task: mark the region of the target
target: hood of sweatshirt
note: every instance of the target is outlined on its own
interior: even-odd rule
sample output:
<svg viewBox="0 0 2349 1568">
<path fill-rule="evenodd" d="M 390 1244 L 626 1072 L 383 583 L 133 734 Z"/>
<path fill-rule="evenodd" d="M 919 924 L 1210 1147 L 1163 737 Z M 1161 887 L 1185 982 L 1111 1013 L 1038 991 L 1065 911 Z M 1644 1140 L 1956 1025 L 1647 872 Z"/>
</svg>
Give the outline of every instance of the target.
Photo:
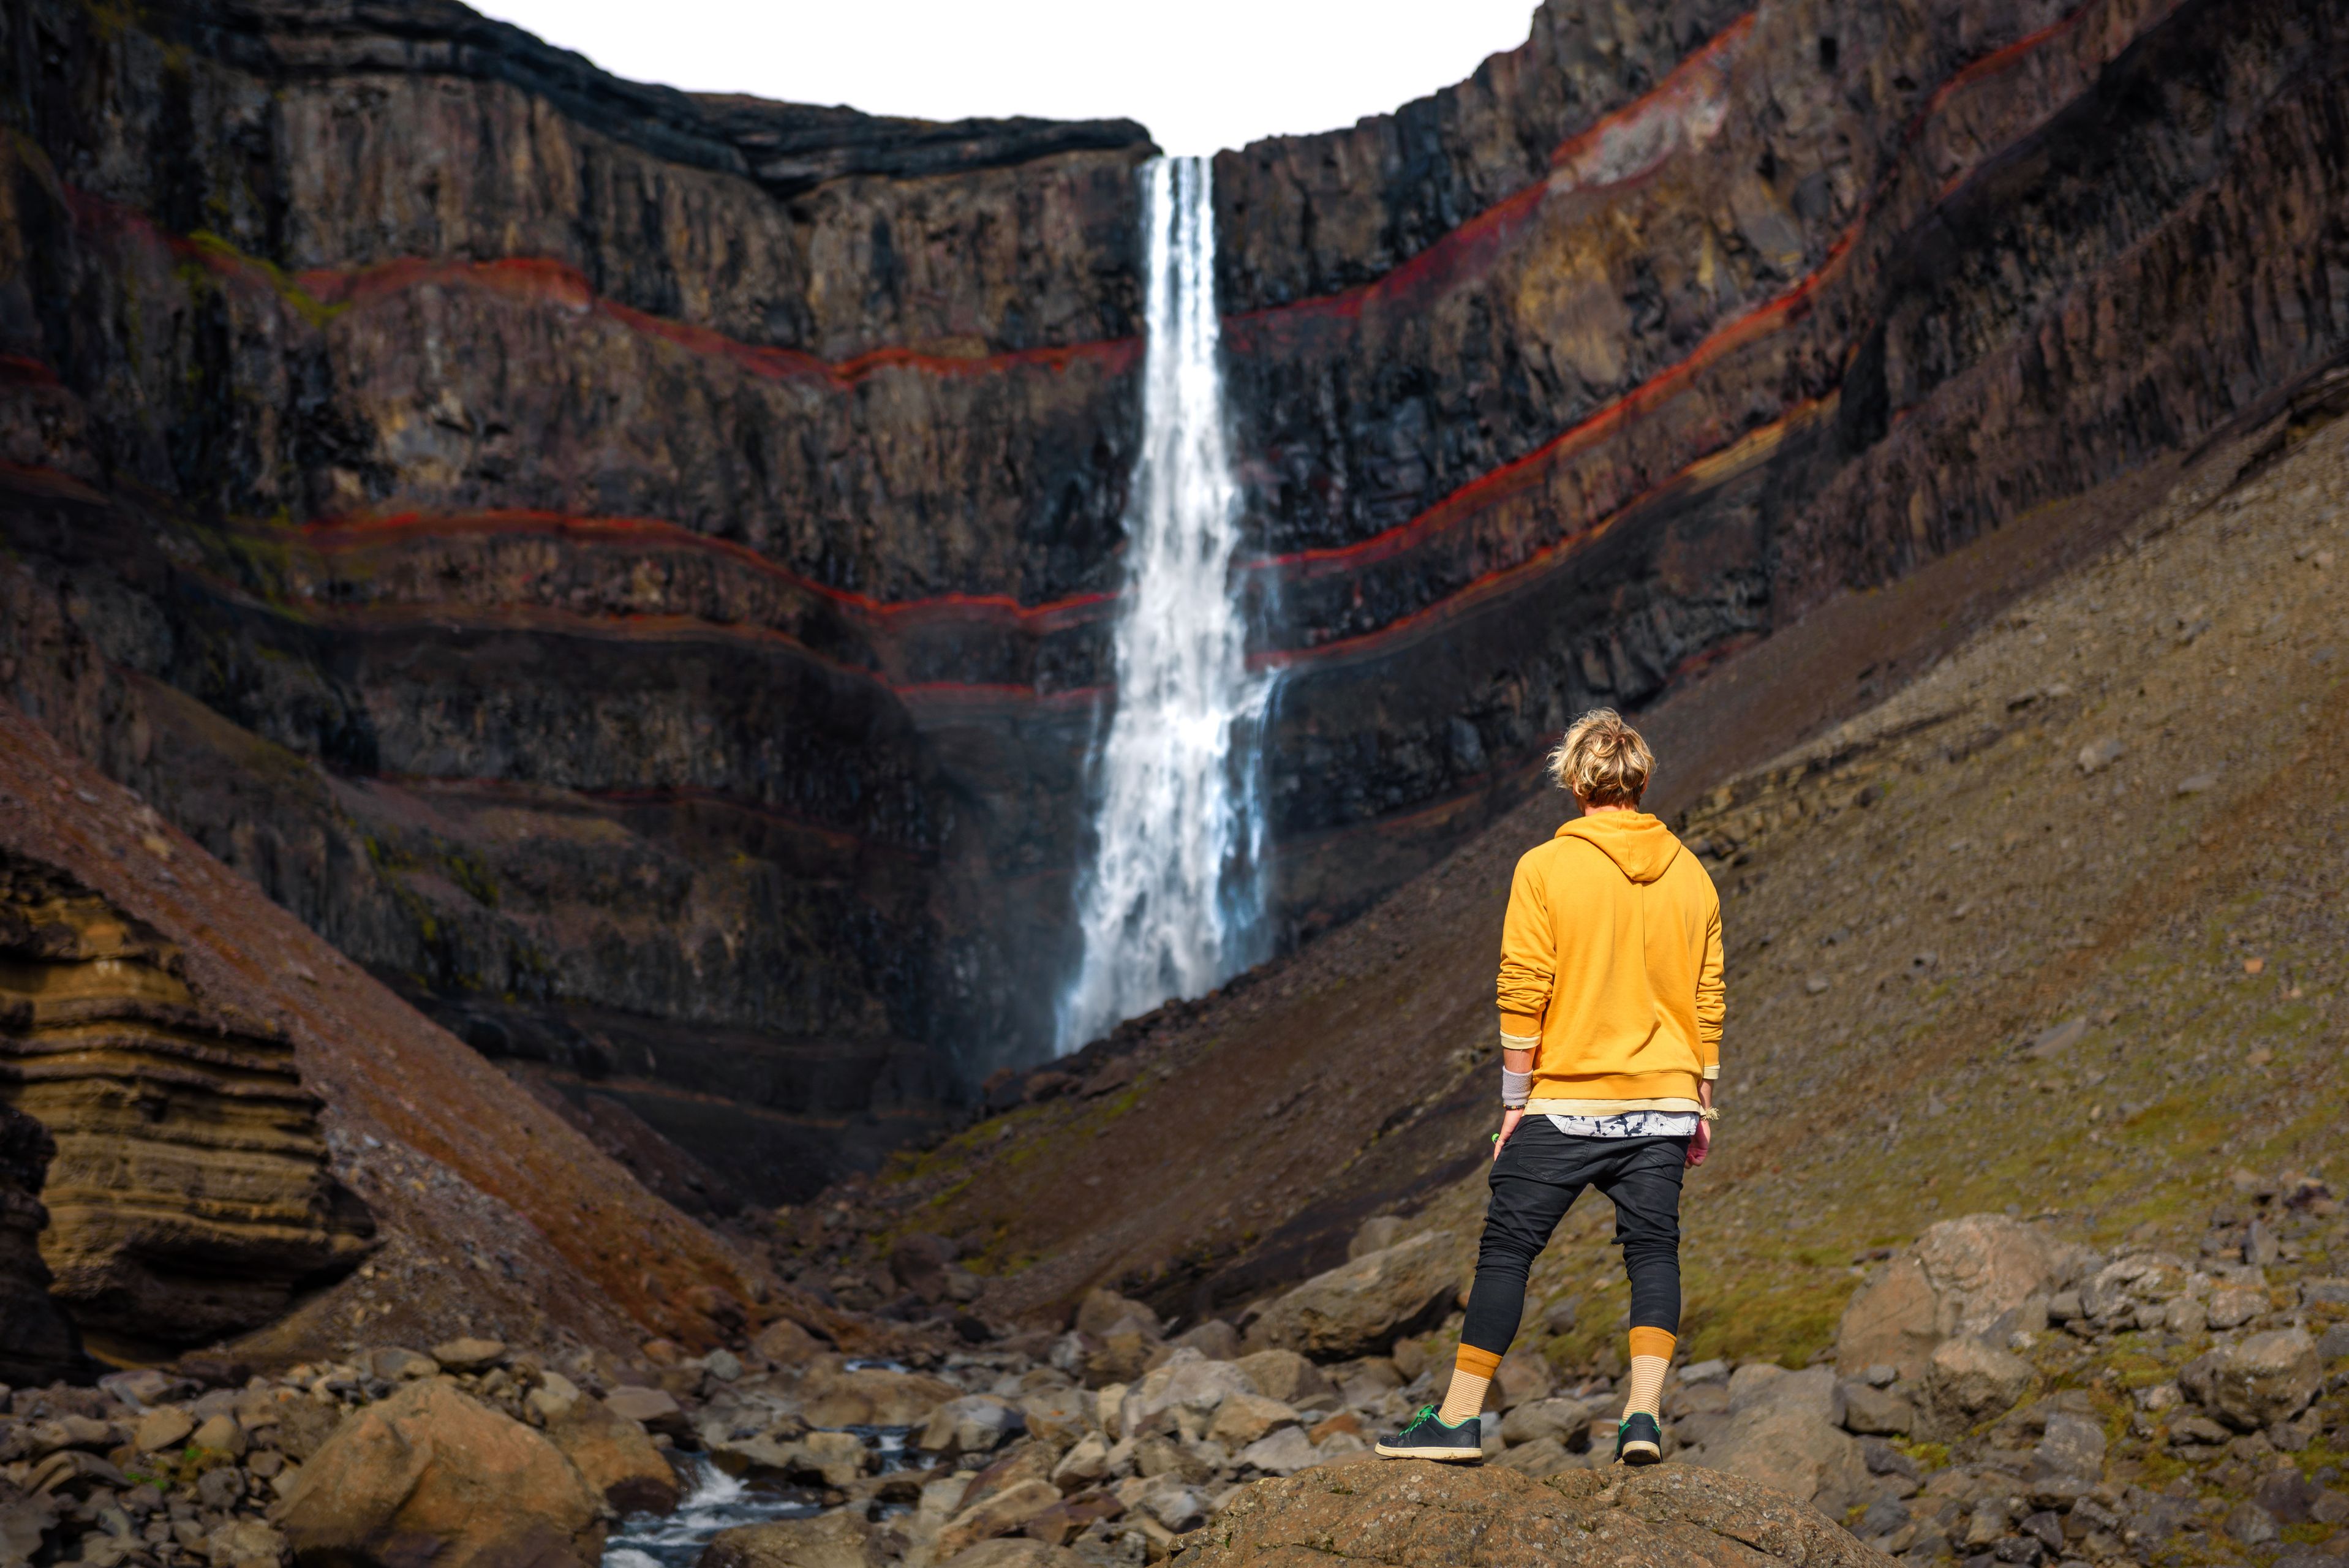
<svg viewBox="0 0 2349 1568">
<path fill-rule="evenodd" d="M 1628 879 L 1636 883 L 1651 883 L 1660 878 L 1682 851 L 1681 842 L 1658 818 L 1640 812 L 1608 811 L 1572 820 L 1558 829 L 1557 837 L 1577 837 L 1592 844 L 1608 855 Z"/>
</svg>

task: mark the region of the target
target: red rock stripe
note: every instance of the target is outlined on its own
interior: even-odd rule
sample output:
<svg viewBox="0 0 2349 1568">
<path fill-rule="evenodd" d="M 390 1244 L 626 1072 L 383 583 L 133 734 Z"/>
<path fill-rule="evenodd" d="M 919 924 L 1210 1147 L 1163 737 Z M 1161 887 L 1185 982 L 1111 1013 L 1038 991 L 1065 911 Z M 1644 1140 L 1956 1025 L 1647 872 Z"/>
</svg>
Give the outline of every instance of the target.
<svg viewBox="0 0 2349 1568">
<path fill-rule="evenodd" d="M 1630 418 L 1651 409 L 1685 387 L 1707 365 L 1804 317 L 1810 297 L 1844 265 L 1899 169 L 1889 170 L 1816 268 L 1783 294 L 1710 334 L 1690 355 L 1532 451 L 1460 487 L 1408 521 L 1353 543 L 1291 552 L 1244 562 L 1244 571 L 1279 570 L 1309 578 L 1389 558 L 1422 543 L 1533 484 L 1550 463 L 1596 443 Z M 1962 78 L 1978 79 L 2005 67 L 2080 24 L 2097 1 L 2090 0 L 2067 17 L 1967 67 L 1930 99 L 1937 108 Z M 1921 112 L 1910 124 L 1906 142 L 1912 146 L 1925 128 L 1929 115 Z M 1971 170 L 1953 178 L 1940 194 L 1944 200 L 1970 178 Z M 1752 21 L 1751 15 L 1722 35 L 1724 39 Z M 2158 15 L 2175 10 L 2181 0 L 2174 0 Z"/>
<path fill-rule="evenodd" d="M 59 384 L 56 370 L 45 361 L 34 356 L 16 354 L 0 354 L 0 384 L 27 384 L 42 386 L 56 386 Z"/>
<path fill-rule="evenodd" d="M 817 380 L 844 387 L 883 369 L 901 369 L 942 376 L 982 376 L 1030 367 L 1060 372 L 1080 362 L 1098 362 L 1116 372 L 1138 358 L 1141 342 L 1133 337 L 967 356 L 924 354 L 900 347 L 885 347 L 835 363 L 802 351 L 751 344 L 709 328 L 645 312 L 597 294 L 584 273 L 570 263 L 548 257 L 518 257 L 482 262 L 405 258 L 355 269 L 314 269 L 295 275 L 295 284 L 326 305 L 367 306 L 433 284 L 471 286 L 595 311 L 635 330 L 703 355 L 723 358 L 762 378 Z"/>
<path fill-rule="evenodd" d="M 1619 523 L 1672 491 L 1704 482 L 1709 473 L 1724 468 L 1742 471 L 1751 459 L 1773 449 L 1787 431 L 1831 410 L 1839 400 L 1836 393 L 1801 403 L 1783 416 L 1689 463 L 1676 473 L 1580 531 L 1542 547 L 1519 561 L 1485 573 L 1444 598 L 1368 632 L 1298 649 L 1266 650 L 1251 656 L 1251 667 L 1281 669 L 1330 655 L 1355 655 L 1373 650 L 1390 641 L 1465 613 L 1583 552 Z"/>
<path fill-rule="evenodd" d="M 1634 417 L 1647 412 L 1681 392 L 1700 373 L 1727 355 L 1773 334 L 1806 314 L 1810 297 L 1844 265 L 1866 220 L 1866 212 L 1834 243 L 1822 264 L 1781 295 L 1713 332 L 1685 357 L 1523 457 L 1469 481 L 1411 520 L 1355 543 L 1298 552 L 1247 562 L 1246 571 L 1278 570 L 1308 579 L 1390 558 L 1426 542 L 1430 536 L 1451 529 L 1501 500 L 1537 485 L 1559 459 L 1594 446 Z"/>
</svg>

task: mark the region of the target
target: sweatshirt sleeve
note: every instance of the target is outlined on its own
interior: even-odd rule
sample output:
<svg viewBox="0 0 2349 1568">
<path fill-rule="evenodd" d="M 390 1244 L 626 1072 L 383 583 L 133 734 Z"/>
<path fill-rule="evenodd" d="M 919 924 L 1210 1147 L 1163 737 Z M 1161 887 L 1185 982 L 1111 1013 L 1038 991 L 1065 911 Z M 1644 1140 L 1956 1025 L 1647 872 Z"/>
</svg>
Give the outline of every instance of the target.
<svg viewBox="0 0 2349 1568">
<path fill-rule="evenodd" d="M 1695 1015 L 1697 1023 L 1699 1053 L 1705 1079 L 1718 1079 L 1720 1072 L 1720 1047 L 1725 1013 L 1725 996 L 1723 948 L 1720 911 L 1717 901 L 1709 914 L 1704 935 L 1704 952 L 1698 977 Z"/>
<path fill-rule="evenodd" d="M 1538 1037 L 1550 1001 L 1556 961 L 1553 930 L 1543 882 L 1529 853 L 1516 864 L 1505 918 L 1497 986 L 1501 1033 L 1516 1037 Z"/>
</svg>

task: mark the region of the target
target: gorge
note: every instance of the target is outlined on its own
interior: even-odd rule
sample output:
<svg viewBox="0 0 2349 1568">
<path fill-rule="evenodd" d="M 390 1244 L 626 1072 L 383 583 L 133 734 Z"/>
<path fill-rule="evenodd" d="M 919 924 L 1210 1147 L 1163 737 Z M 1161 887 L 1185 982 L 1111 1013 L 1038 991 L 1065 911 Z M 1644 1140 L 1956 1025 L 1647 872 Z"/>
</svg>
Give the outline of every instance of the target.
<svg viewBox="0 0 2349 1568">
<path fill-rule="evenodd" d="M 137 10 L 29 0 L 5 18 L 0 252 L 0 684 L 12 703 L 406 999 L 522 1080 L 690 1149 L 751 1201 L 797 1199 L 956 1116 L 991 1073 L 1081 1042 L 1057 1001 L 1081 965 L 1089 756 L 1120 680 L 1151 366 L 1144 129 L 1127 122 L 929 124 L 633 85 L 448 1 L 178 0 Z M 1292 945 L 1346 920 L 1518 803 L 1543 741 L 1593 701 L 1636 708 L 1697 684 L 1841 595 L 1872 591 L 1996 531 L 2062 530 L 2063 502 L 2198 445 L 2288 394 L 2347 346 L 2344 23 L 2316 0 L 1797 0 L 1612 7 L 1546 0 L 1525 46 L 1396 114 L 1213 160 L 1214 289 L 1237 500 L 1230 551 L 1260 722 L 1264 950 Z"/>
</svg>

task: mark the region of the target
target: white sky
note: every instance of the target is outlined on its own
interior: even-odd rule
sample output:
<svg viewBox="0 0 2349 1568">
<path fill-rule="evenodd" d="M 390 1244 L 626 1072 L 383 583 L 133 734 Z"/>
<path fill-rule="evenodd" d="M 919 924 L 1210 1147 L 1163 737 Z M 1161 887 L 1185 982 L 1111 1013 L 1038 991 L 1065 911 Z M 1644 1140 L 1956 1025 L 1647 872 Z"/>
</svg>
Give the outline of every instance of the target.
<svg viewBox="0 0 2349 1568">
<path fill-rule="evenodd" d="M 1167 152 L 1201 155 L 1269 135 L 1343 127 L 1468 77 L 1485 57 L 1526 40 L 1535 0 L 1193 0 L 1178 8 L 1119 0 L 834 0 L 763 5 L 738 0 L 474 0 L 478 7 L 631 79 L 934 119 L 1022 114 L 1058 119 L 1127 117 L 1143 122 Z"/>
</svg>

